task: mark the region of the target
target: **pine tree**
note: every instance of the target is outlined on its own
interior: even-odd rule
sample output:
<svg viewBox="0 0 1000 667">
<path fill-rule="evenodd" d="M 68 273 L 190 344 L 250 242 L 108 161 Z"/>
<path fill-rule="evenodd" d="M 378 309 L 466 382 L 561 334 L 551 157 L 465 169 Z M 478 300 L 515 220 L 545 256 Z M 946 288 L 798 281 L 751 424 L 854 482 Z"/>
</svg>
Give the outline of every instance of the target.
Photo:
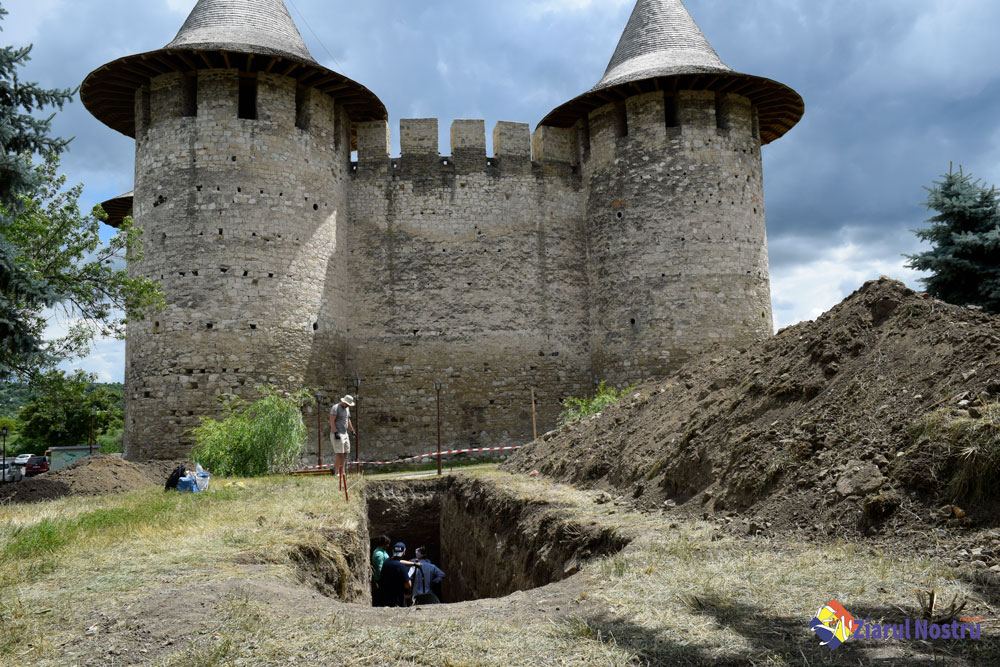
<svg viewBox="0 0 1000 667">
<path fill-rule="evenodd" d="M 24 196 L 30 196 L 41 186 L 39 174 L 32 164 L 32 154 L 55 155 L 66 149 L 67 141 L 49 136 L 52 117 L 40 118 L 32 114 L 47 107 L 60 107 L 72 99 L 72 90 L 44 90 L 34 83 L 23 83 L 16 73 L 30 58 L 31 47 L 16 48 L 8 46 L 0 49 L 0 144 L 4 148 L 0 157 L 0 353 L 7 357 L 31 360 L 39 364 L 46 356 L 44 344 L 38 333 L 24 317 L 24 310 L 48 306 L 58 301 L 61 296 L 54 286 L 29 274 L 18 265 L 18 250 L 8 241 L 6 233 L 12 221 L 24 208 Z M 0 379 L 9 374 L 10 369 L 0 366 Z M 0 6 L 0 21 L 8 13 Z"/>
<path fill-rule="evenodd" d="M 932 225 L 926 229 L 913 230 L 921 240 L 930 242 L 933 247 L 925 252 L 908 256 L 910 268 L 932 272 L 929 277 L 921 279 L 930 295 L 952 304 L 981 306 L 987 312 L 1000 313 L 1000 195 L 994 186 L 987 187 L 960 169 L 956 172 L 952 169 L 928 189 L 929 196 L 924 205 L 938 214 L 925 221 Z"/>
<path fill-rule="evenodd" d="M 157 283 L 142 277 L 129 277 L 124 267 L 125 257 L 142 258 L 141 235 L 128 218 L 120 226 L 116 235 L 105 245 L 100 238 L 100 221 L 106 214 L 98 207 L 84 215 L 77 205 L 83 186 L 66 188 L 66 179 L 58 174 L 58 155 L 66 149 L 68 142 L 49 136 L 52 117 L 38 118 L 34 114 L 47 107 L 60 107 L 72 99 L 73 90 L 42 90 L 37 84 L 20 82 L 16 72 L 29 58 L 30 48 L 0 48 L 0 136 L 4 149 L 0 164 L 0 382 L 16 376 L 27 380 L 61 359 L 83 356 L 97 335 L 124 337 L 126 318 L 138 319 L 164 305 Z M 52 311 L 66 314 L 73 322 L 63 338 L 43 339 Z M 7 13 L 0 7 L 0 19 Z"/>
</svg>

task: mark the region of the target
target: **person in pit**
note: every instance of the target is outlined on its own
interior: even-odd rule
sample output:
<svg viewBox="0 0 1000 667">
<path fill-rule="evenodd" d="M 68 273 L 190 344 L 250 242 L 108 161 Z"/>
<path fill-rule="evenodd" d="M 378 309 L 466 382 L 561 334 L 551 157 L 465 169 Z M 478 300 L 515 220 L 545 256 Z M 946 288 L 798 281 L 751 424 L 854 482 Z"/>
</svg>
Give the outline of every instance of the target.
<svg viewBox="0 0 1000 667">
<path fill-rule="evenodd" d="M 386 606 L 383 591 L 380 585 L 382 572 L 384 563 L 390 559 L 390 554 L 389 554 L 391 542 L 389 536 L 383 535 L 379 537 L 377 545 L 373 552 L 371 557 L 372 575 L 372 594 L 373 606 L 380 607 Z"/>
<path fill-rule="evenodd" d="M 422 546 L 417 548 L 415 562 L 408 572 L 412 583 L 412 599 L 414 605 L 441 604 L 440 600 L 433 589 L 439 586 L 445 577 L 445 573 L 430 561 L 427 555 L 427 548 Z"/>
<path fill-rule="evenodd" d="M 382 590 L 384 606 L 393 607 L 406 607 L 406 597 L 413 588 L 409 578 L 409 563 L 402 560 L 406 551 L 405 543 L 397 542 L 393 547 L 392 559 L 384 561 L 380 575 L 380 589 Z"/>
</svg>

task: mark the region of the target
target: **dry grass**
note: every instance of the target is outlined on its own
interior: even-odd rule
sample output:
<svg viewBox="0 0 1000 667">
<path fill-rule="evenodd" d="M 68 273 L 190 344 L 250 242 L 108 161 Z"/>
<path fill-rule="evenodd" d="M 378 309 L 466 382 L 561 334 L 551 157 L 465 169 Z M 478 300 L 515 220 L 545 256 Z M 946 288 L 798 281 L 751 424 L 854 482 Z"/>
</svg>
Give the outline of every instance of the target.
<svg viewBox="0 0 1000 667">
<path fill-rule="evenodd" d="M 259 577 L 294 582 L 297 574 L 290 554 L 302 544 L 313 543 L 318 530 L 357 530 L 364 503 L 359 497 L 346 507 L 342 498 L 332 494 L 328 479 L 265 478 L 248 480 L 204 494 L 166 494 L 160 489 L 85 499 L 69 498 L 29 505 L 0 506 L 0 659 L 16 664 L 28 659 L 57 658 L 59 644 L 88 626 L 95 608 L 112 615 L 156 586 L 199 584 L 211 579 Z M 266 570 L 245 564 L 267 564 Z"/>
<path fill-rule="evenodd" d="M 616 525 L 636 538 L 624 552 L 590 563 L 580 575 L 588 586 L 558 586 L 510 599 L 515 611 L 468 602 L 433 613 L 408 610 L 377 612 L 328 600 L 280 614 L 250 585 L 221 599 L 208 630 L 158 654 L 151 663 L 166 666 L 329 664 L 362 665 L 511 665 L 856 664 L 878 659 L 883 663 L 996 664 L 1000 651 L 992 625 L 984 625 L 985 638 L 979 642 L 879 643 L 853 639 L 835 652 L 821 646 L 806 626 L 819 607 L 834 598 L 861 619 L 894 620 L 921 615 L 916 590 L 935 590 L 941 599 L 969 600 L 963 615 L 993 617 L 986 589 L 957 571 L 918 556 L 898 557 L 850 544 L 810 545 L 720 535 L 715 524 L 630 513 L 616 503 L 594 503 L 595 494 L 525 476 L 476 470 L 475 476 L 491 480 L 520 497 L 573 511 L 579 520 Z M 328 478 L 300 479 L 272 478 L 246 482 L 246 489 L 220 490 L 216 497 L 173 497 L 176 505 L 150 517 L 145 506 L 163 497 L 162 492 L 0 509 L 0 536 L 7 544 L 17 527 L 38 526 L 46 519 L 76 521 L 79 529 L 52 552 L 2 562 L 0 660 L 8 664 L 66 664 L 59 645 L 86 626 L 88 605 L 122 607 L 169 581 L 195 583 L 230 577 L 291 582 L 296 579 L 287 551 L 314 538 L 318 527 L 356 529 L 361 503 L 346 507 Z M 124 510 L 114 530 L 90 527 L 81 519 L 97 510 Z"/>
</svg>

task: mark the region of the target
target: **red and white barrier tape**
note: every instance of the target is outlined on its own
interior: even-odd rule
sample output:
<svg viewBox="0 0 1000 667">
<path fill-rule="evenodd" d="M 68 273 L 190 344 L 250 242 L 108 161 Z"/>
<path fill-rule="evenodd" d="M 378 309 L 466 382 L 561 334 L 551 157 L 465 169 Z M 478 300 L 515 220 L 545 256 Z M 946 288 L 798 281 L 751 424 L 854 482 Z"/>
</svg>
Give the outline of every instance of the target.
<svg viewBox="0 0 1000 667">
<path fill-rule="evenodd" d="M 448 455 L 464 453 L 519 450 L 522 446 L 507 446 L 505 447 L 475 448 L 451 450 L 431 453 L 390 461 L 346 461 L 346 465 L 354 467 L 359 465 L 364 466 L 379 466 L 390 465 L 409 462 L 421 459 L 433 458 L 439 455 Z M 323 464 L 325 465 L 308 466 L 301 469 L 302 471 L 317 470 L 327 470 L 333 467 L 333 464 Z"/>
</svg>

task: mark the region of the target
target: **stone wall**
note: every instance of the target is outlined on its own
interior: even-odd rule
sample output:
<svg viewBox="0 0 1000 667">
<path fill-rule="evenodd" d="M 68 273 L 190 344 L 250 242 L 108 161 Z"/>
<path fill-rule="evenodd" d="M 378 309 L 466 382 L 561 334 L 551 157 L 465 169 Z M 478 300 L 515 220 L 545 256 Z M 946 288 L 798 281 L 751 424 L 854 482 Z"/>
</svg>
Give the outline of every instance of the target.
<svg viewBox="0 0 1000 667">
<path fill-rule="evenodd" d="M 619 385 L 664 375 L 698 352 L 716 343 L 740 345 L 771 334 L 772 328 L 759 134 L 751 104 L 744 97 L 683 90 L 676 97 L 660 92 L 634 96 L 622 104 L 609 104 L 592 112 L 587 122 L 578 124 L 577 133 L 582 139 L 577 149 L 587 187 L 586 236 L 590 240 L 589 257 L 591 348 L 594 375 Z"/>
<path fill-rule="evenodd" d="M 401 158 L 388 158 L 388 132 L 384 123 L 371 123 L 359 130 L 359 155 L 349 194 L 350 235 L 347 261 L 352 282 L 350 321 L 346 324 L 344 391 L 350 388 L 349 373 L 355 370 L 364 378 L 362 456 L 430 452 L 436 448 L 435 379 L 442 380 L 442 435 L 444 447 L 493 446 L 531 440 L 530 389 L 536 388 L 540 429 L 554 426 L 561 398 L 587 391 L 590 385 L 586 309 L 586 240 L 581 233 L 580 214 L 585 200 L 580 178 L 567 162 L 531 162 L 529 128 L 523 124 L 499 123 L 494 133 L 495 156 L 487 158 L 483 121 L 456 121 L 451 128 L 452 156 L 439 156 L 437 119 L 401 121 Z"/>
<path fill-rule="evenodd" d="M 494 156 L 486 156 L 486 127 L 482 120 L 457 120 L 450 127 L 451 156 L 439 155 L 437 119 L 407 119 L 400 123 L 401 156 L 390 158 L 390 129 L 385 122 L 353 123 L 336 101 L 278 75 L 260 74 L 254 106 L 246 101 L 255 84 L 234 70 L 206 70 L 195 79 L 164 74 L 136 94 L 137 141 L 135 217 L 145 233 L 146 257 L 130 262 L 130 269 L 161 281 L 170 308 L 151 320 L 130 325 L 127 344 L 126 453 L 129 458 L 182 456 L 190 449 L 186 433 L 201 415 L 219 414 L 216 395 L 231 392 L 252 398 L 256 384 L 319 388 L 327 395 L 319 416 L 310 408 L 306 461 L 315 462 L 318 420 L 328 463 L 332 460 L 325 412 L 362 377 L 361 458 L 376 459 L 430 452 L 436 448 L 434 380 L 441 380 L 442 444 L 446 448 L 518 445 L 532 438 L 530 390 L 537 392 L 539 433 L 555 426 L 562 398 L 589 393 L 598 378 L 619 385 L 669 373 L 689 357 L 715 343 L 739 345 L 772 332 L 759 138 L 755 111 L 744 97 L 701 92 L 649 93 L 597 109 L 570 130 L 501 122 L 493 130 Z M 352 141 L 357 143 L 357 163 L 348 161 Z"/>
<path fill-rule="evenodd" d="M 158 77 L 136 95 L 137 132 L 134 216 L 144 233 L 145 258 L 130 260 L 130 271 L 161 281 L 168 308 L 145 322 L 131 323 L 127 338 L 125 443 L 127 458 L 167 458 L 186 454 L 191 444 L 186 432 L 203 416 L 220 412 L 216 396 L 225 393 L 252 395 L 255 385 L 267 383 L 295 389 L 309 382 L 314 335 L 321 326 L 328 337 L 346 310 L 326 289 L 344 284 L 346 267 L 329 264 L 336 251 L 346 202 L 345 178 L 349 167 L 349 124 L 334 99 L 308 91 L 297 92 L 294 79 L 266 74 L 242 82 L 237 70 L 203 70 L 193 80 L 176 73 Z M 320 323 L 320 311 L 333 314 Z"/>
</svg>

